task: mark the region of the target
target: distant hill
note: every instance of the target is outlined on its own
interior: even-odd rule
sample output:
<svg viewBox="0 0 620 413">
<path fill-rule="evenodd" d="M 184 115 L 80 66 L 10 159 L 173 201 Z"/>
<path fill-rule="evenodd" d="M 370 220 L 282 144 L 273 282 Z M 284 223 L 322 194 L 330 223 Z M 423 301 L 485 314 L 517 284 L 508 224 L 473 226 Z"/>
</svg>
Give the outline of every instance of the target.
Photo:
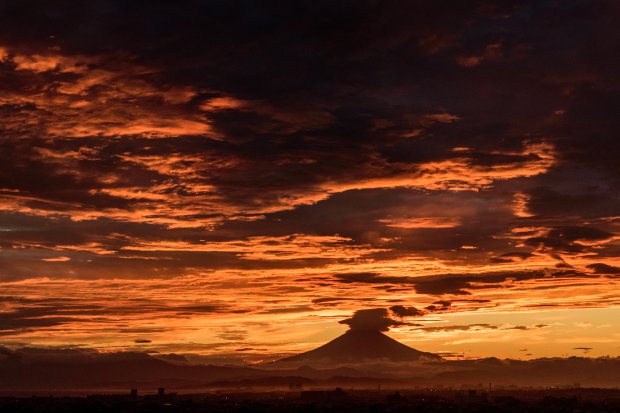
<svg viewBox="0 0 620 413">
<path fill-rule="evenodd" d="M 420 351 L 407 346 L 391 338 L 377 330 L 369 330 L 351 329 L 342 335 L 320 347 L 297 355 L 279 360 L 279 362 L 302 362 L 306 363 L 317 362 L 331 362 L 335 364 L 356 363 L 375 360 L 398 361 L 441 360 L 442 358 L 436 354 Z"/>
<path fill-rule="evenodd" d="M 316 380 L 323 380 L 336 376 L 345 376 L 360 377 L 361 373 L 349 368 L 319 370 L 306 366 L 299 368 L 265 370 L 242 366 L 192 365 L 173 363 L 141 353 L 84 354 L 77 352 L 71 356 L 30 358 L 22 357 L 19 352 L 5 350 L 5 354 L 0 353 L 0 391 L 18 390 L 22 391 L 51 390 L 57 391 L 87 389 L 127 389 L 131 387 L 154 389 L 162 386 L 175 389 L 201 387 L 258 386 L 281 386 L 293 382 L 309 384 Z"/>
<path fill-rule="evenodd" d="M 134 353 L 122 354 L 117 353 L 95 358 L 90 361 L 66 361 L 68 360 L 24 362 L 14 359 L 0 361 L 0 389 L 37 389 L 60 388 L 100 388 L 112 386 L 128 387 L 126 386 L 149 385 L 154 388 L 160 385 L 205 384 L 211 381 L 242 377 L 253 377 L 265 374 L 259 370 L 243 367 L 235 367 L 204 365 L 183 366 L 157 359 L 145 354 Z"/>
<path fill-rule="evenodd" d="M 184 358 L 174 357 L 173 362 L 142 353 L 84 353 L 72 351 L 49 354 L 40 352 L 32 354 L 22 349 L 15 351 L 4 349 L 0 356 L 0 389 L 54 389 L 151 387 L 156 388 L 162 386 L 180 388 L 191 386 L 214 386 L 235 383 L 250 385 L 266 384 L 281 385 L 292 377 L 297 376 L 312 380 L 327 380 L 333 377 L 364 377 L 370 373 L 375 377 L 387 377 L 380 371 L 357 370 L 357 362 L 361 367 L 364 361 L 384 361 L 393 362 L 427 360 L 442 360 L 437 355 L 416 350 L 398 342 L 376 330 L 352 330 L 314 350 L 285 359 L 280 363 L 250 367 L 241 366 L 191 365 Z"/>
<path fill-rule="evenodd" d="M 23 352 L 6 350 L 0 353 L 0 392 L 20 391 L 32 394 L 42 391 L 53 393 L 83 389 L 102 391 L 117 389 L 139 388 L 141 392 L 163 387 L 177 391 L 185 389 L 238 387 L 243 388 L 287 387 L 291 382 L 308 386 L 338 386 L 367 387 L 375 384 L 396 385 L 402 388 L 411 385 L 455 385 L 485 383 L 497 385 L 564 386 L 579 383 L 584 386 L 611 387 L 620 385 L 620 358 L 556 358 L 529 360 L 517 360 L 489 358 L 473 360 L 444 360 L 434 354 L 419 351 L 402 344 L 377 331 L 351 330 L 349 332 L 314 350 L 291 357 L 269 366 L 263 365 L 259 368 L 206 365 L 186 365 L 174 364 L 143 353 L 117 353 L 38 358 L 21 357 Z"/>
</svg>

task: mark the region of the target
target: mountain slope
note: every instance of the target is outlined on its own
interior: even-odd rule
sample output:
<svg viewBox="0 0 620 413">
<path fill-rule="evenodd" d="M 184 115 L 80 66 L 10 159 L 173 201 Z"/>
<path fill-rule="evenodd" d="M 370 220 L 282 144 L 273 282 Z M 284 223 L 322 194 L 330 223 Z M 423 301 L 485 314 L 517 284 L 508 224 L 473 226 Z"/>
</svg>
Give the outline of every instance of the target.
<svg viewBox="0 0 620 413">
<path fill-rule="evenodd" d="M 415 361 L 425 359 L 439 360 L 441 357 L 432 353 L 422 352 L 405 345 L 376 330 L 359 330 L 355 329 L 349 331 L 324 345 L 313 350 L 280 360 L 282 362 L 294 362 L 327 361 L 341 363 L 347 363 L 371 360 L 404 361 Z"/>
</svg>

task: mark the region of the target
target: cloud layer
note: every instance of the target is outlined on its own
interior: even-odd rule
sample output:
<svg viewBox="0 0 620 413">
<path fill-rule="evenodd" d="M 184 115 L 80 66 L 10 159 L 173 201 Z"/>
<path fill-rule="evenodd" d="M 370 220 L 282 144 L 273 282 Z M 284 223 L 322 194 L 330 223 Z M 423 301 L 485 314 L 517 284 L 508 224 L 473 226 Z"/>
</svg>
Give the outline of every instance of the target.
<svg viewBox="0 0 620 413">
<path fill-rule="evenodd" d="M 620 182 L 617 108 L 620 104 L 618 6 L 614 1 L 522 2 L 479 1 L 447 7 L 440 2 L 294 2 L 194 1 L 175 4 L 97 0 L 84 4 L 23 1 L 0 5 L 0 249 L 0 334 L 9 344 L 166 347 L 188 350 L 199 343 L 205 353 L 215 346 L 262 348 L 257 336 L 270 334 L 284 352 L 309 346 L 302 326 L 318 332 L 360 308 L 388 308 L 397 317 L 589 307 L 610 308 L 618 305 Z M 265 325 L 284 316 L 283 329 L 269 332 Z"/>
</svg>

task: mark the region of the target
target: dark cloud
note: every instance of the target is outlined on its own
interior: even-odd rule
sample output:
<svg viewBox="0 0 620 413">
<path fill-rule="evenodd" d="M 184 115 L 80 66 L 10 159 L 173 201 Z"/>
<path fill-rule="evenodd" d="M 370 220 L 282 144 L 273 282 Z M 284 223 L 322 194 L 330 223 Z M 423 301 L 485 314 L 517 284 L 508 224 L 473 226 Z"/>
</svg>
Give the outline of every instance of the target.
<svg viewBox="0 0 620 413">
<path fill-rule="evenodd" d="M 538 187 L 528 191 L 529 198 L 528 205 L 529 210 L 534 214 L 541 216 L 580 216 L 586 218 L 596 218 L 614 215 L 620 211 L 620 199 L 615 192 L 606 190 L 605 186 L 601 187 L 601 177 L 593 177 L 592 182 L 588 182 L 585 188 L 570 188 L 570 193 L 561 192 L 551 187 Z M 577 190 L 584 193 L 573 193 Z"/>
<path fill-rule="evenodd" d="M 102 302 L 94 299 L 85 294 L 84 298 L 62 298 L 38 299 L 4 296 L 0 296 L 0 304 L 5 310 L 0 315 L 0 335 L 7 336 L 22 332 L 35 331 L 44 331 L 50 328 L 81 328 L 85 320 L 98 323 L 101 327 L 114 328 L 119 334 L 161 333 L 164 327 L 155 327 L 119 326 L 118 318 L 141 316 L 141 317 L 182 317 L 193 316 L 210 313 L 231 312 L 237 311 L 236 307 L 225 309 L 219 306 L 210 304 L 198 305 L 185 302 L 169 303 L 158 300 L 132 299 L 120 304 L 113 301 L 114 296 L 108 296 L 106 301 Z M 151 340 L 135 339 L 134 343 L 145 343 Z"/>
<path fill-rule="evenodd" d="M 436 326 L 422 327 L 421 330 L 428 332 L 441 332 L 458 331 L 481 330 L 493 330 L 498 329 L 498 326 L 484 323 L 480 324 L 458 325 Z"/>
<path fill-rule="evenodd" d="M 348 325 L 351 330 L 369 330 L 388 331 L 390 327 L 401 325 L 403 323 L 391 318 L 387 309 L 383 308 L 376 308 L 372 309 L 356 310 L 352 317 L 341 321 L 338 323 Z"/>
<path fill-rule="evenodd" d="M 132 6 L 113 0 L 97 0 L 91 5 L 50 6 L 33 1 L 2 5 L 0 46 L 7 49 L 1 65 L 4 86 L 0 181 L 13 220 L 16 210 L 39 217 L 35 231 L 2 233 L 4 242 L 27 251 L 56 248 L 68 242 L 97 243 L 113 252 L 129 243 L 109 235 L 124 234 L 136 242 L 155 239 L 234 240 L 250 236 L 299 233 L 342 234 L 356 244 L 369 244 L 390 249 L 382 256 L 394 258 L 416 252 L 443 259 L 488 263 L 487 250 L 496 253 L 491 262 L 503 263 L 523 256 L 510 255 L 515 242 L 501 235 L 513 227 L 512 195 L 523 192 L 528 212 L 542 219 L 559 216 L 604 217 L 619 213 L 614 169 L 616 119 L 609 111 L 618 97 L 613 85 L 616 63 L 607 58 L 619 41 L 608 19 L 618 9 L 611 1 L 589 8 L 583 0 L 564 4 L 476 1 L 474 5 L 443 7 L 428 1 L 409 6 L 362 1 L 339 6 L 329 2 L 306 2 L 294 7 L 267 2 L 260 9 L 246 2 L 194 2 L 175 6 L 142 2 Z M 249 263 L 235 255 L 134 253 L 158 261 L 134 260 L 130 272 L 182 274 L 191 255 L 191 268 L 282 267 L 284 263 Z M 532 249 L 542 244 L 566 252 L 580 252 L 590 248 L 576 245 L 569 234 L 551 233 L 548 238 L 528 241 Z M 18 260 L 6 268 L 6 277 L 20 278 L 35 272 L 55 273 Z M 401 181 L 427 175 L 426 163 L 433 163 L 434 171 L 448 174 L 441 183 L 425 182 L 419 188 Z M 548 152 L 562 161 L 530 175 L 533 165 L 545 160 L 545 151 L 528 149 L 542 143 L 553 146 Z M 74 252 L 66 252 L 72 259 L 58 275 L 72 271 L 87 278 L 89 270 Z M 310 262 L 299 259 L 288 267 L 319 266 L 334 260 Z M 105 271 L 115 257 L 90 256 Z M 448 165 L 461 162 L 463 168 L 453 172 Z M 514 179 L 514 184 L 500 191 L 496 187 Z M 197 129 L 197 124 L 209 125 L 210 131 Z M 583 37 L 573 40 L 576 26 Z M 445 186 L 471 191 L 445 191 Z"/>
<path fill-rule="evenodd" d="M 424 312 L 414 307 L 408 307 L 400 305 L 390 306 L 389 310 L 395 315 L 400 318 L 411 317 L 415 317 L 420 316 L 424 314 Z"/>
<path fill-rule="evenodd" d="M 593 263 L 595 264 L 590 264 L 586 266 L 591 269 L 596 273 L 599 274 L 620 274 L 620 267 L 618 267 L 602 263 Z"/>
<path fill-rule="evenodd" d="M 452 302 L 450 301 L 443 300 L 439 300 L 434 302 L 430 305 L 425 307 L 425 310 L 432 312 L 445 310 L 452 306 Z"/>
<path fill-rule="evenodd" d="M 347 297 L 323 297 L 321 298 L 317 298 L 312 300 L 313 305 L 314 304 L 328 306 L 335 306 L 339 305 L 344 302 L 353 301 L 357 301 L 361 303 L 366 303 L 371 302 L 377 299 L 370 297 L 361 297 L 357 298 Z"/>
<path fill-rule="evenodd" d="M 373 273 L 348 273 L 334 275 L 337 280 L 344 283 L 356 283 L 390 285 L 388 284 L 408 285 L 414 288 L 416 292 L 423 294 L 438 295 L 448 294 L 459 295 L 471 295 L 471 290 L 501 287 L 500 283 L 524 281 L 547 278 L 563 278 L 582 277 L 586 275 L 574 270 L 557 270 L 552 272 L 539 270 L 535 271 L 494 272 L 475 274 L 441 274 L 425 276 L 383 276 Z"/>
<path fill-rule="evenodd" d="M 457 325 L 431 326 L 423 326 L 418 329 L 428 332 L 439 332 L 462 331 L 496 330 L 519 330 L 523 331 L 538 328 L 544 328 L 548 325 L 540 324 L 532 326 L 519 325 L 511 326 L 501 326 L 485 323 L 477 323 L 479 324 Z M 526 350 L 520 350 L 523 351 L 528 351 Z"/>
<path fill-rule="evenodd" d="M 247 337 L 247 330 L 237 329 L 232 329 L 228 328 L 230 329 L 224 329 L 220 334 L 219 332 L 218 337 L 224 340 L 231 341 L 242 341 L 246 339 Z"/>
<path fill-rule="evenodd" d="M 505 259 L 511 259 L 516 258 L 514 259 L 524 260 L 529 258 L 532 257 L 532 253 L 528 252 L 508 252 L 503 254 L 498 258 Z"/>
<path fill-rule="evenodd" d="M 303 312 L 312 310 L 312 307 L 304 305 L 297 305 L 299 306 L 287 307 L 275 308 L 267 310 L 264 311 L 263 314 L 281 314 L 292 313 Z"/>
<path fill-rule="evenodd" d="M 562 227 L 551 230 L 548 235 L 551 238 L 556 238 L 566 240 L 571 242 L 579 240 L 594 241 L 605 240 L 611 238 L 614 234 L 600 229 L 589 227 L 580 227 L 575 226 L 571 227 Z"/>
<path fill-rule="evenodd" d="M 546 236 L 533 237 L 525 240 L 525 244 L 534 247 L 542 248 L 544 250 L 571 253 L 577 253 L 586 250 L 587 246 L 574 241 L 603 241 L 611 238 L 615 235 L 610 232 L 596 228 L 581 226 L 571 226 L 569 227 L 560 227 L 549 230 Z M 558 255 L 551 255 L 555 258 L 562 260 Z M 566 264 L 564 261 L 562 264 Z"/>
</svg>

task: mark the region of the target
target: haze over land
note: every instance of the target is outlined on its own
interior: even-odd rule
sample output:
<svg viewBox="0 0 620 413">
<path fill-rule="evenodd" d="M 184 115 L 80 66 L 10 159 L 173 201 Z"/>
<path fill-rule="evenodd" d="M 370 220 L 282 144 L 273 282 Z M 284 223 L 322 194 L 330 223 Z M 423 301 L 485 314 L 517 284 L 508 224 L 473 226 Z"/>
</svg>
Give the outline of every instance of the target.
<svg viewBox="0 0 620 413">
<path fill-rule="evenodd" d="M 397 342 L 377 330 L 352 330 L 316 349 L 274 362 L 251 366 L 222 366 L 191 363 L 187 358 L 179 355 L 149 355 L 142 353 L 100 353 L 81 350 L 26 348 L 15 350 L 2 349 L 0 361 L 0 393 L 16 395 L 70 395 L 109 392 L 125 395 L 128 388 L 134 388 L 147 393 L 163 386 L 180 393 L 286 391 L 295 392 L 305 388 L 329 388 L 340 387 L 365 390 L 377 388 L 385 390 L 400 389 L 480 388 L 492 387 L 496 389 L 517 388 L 527 389 L 592 387 L 597 388 L 617 388 L 620 383 L 620 358 L 550 358 L 531 360 L 500 360 L 496 358 L 448 361 L 434 354 L 421 352 Z"/>
<path fill-rule="evenodd" d="M 46 2 L 25 0 L 0 2 L 0 364 L 21 372 L 38 358 L 65 364 L 127 356 L 184 378 L 199 363 L 271 370 L 272 362 L 305 353 L 301 359 L 323 353 L 306 353 L 336 339 L 327 350 L 352 356 L 390 353 L 432 369 L 426 378 L 445 373 L 444 367 L 476 365 L 500 377 L 552 362 L 555 379 L 564 369 L 611 372 L 620 354 L 620 117 L 620 30 L 620 3 L 612 0 L 528 1 L 187 1 L 173 2 L 106 0 Z M 611 373 L 591 383 L 612 383 L 618 378 Z M 352 351 L 350 342 L 376 343 Z"/>
</svg>

